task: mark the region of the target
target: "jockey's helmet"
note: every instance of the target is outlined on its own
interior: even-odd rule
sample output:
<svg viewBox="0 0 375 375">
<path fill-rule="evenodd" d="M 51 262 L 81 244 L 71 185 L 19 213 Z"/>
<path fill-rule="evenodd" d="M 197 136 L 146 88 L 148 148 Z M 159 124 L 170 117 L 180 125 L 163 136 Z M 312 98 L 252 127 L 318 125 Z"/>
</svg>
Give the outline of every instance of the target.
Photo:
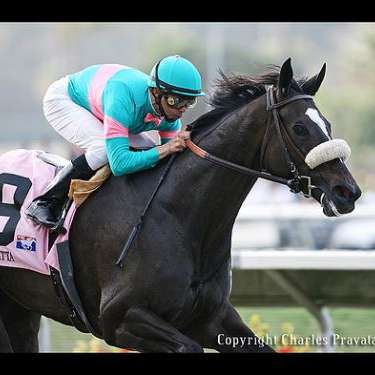
<svg viewBox="0 0 375 375">
<path fill-rule="evenodd" d="M 148 87 L 156 87 L 163 91 L 166 91 L 186 96 L 203 96 L 206 94 L 202 90 L 202 83 L 200 74 L 195 66 L 188 60 L 178 55 L 172 55 L 164 58 L 154 65 L 150 73 L 150 78 L 148 82 Z"/>
</svg>

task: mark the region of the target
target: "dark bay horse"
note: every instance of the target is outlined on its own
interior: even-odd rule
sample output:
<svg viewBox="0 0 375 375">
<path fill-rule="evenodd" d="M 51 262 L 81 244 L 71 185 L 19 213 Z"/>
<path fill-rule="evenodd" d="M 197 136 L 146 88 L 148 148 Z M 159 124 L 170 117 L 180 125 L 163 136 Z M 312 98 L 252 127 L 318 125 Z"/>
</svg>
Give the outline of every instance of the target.
<svg viewBox="0 0 375 375">
<path fill-rule="evenodd" d="M 113 346 L 132 349 L 142 352 L 202 352 L 204 348 L 212 348 L 220 352 L 269 352 L 273 349 L 261 342 L 242 320 L 230 302 L 230 257 L 232 228 L 240 207 L 258 178 L 212 164 L 187 149 L 176 158 L 146 217 L 141 230 L 129 252 L 122 269 L 115 264 L 129 235 L 166 164 L 165 160 L 154 168 L 136 174 L 110 178 L 79 210 L 72 227 L 70 241 L 76 282 L 86 314 L 97 336 Z M 294 80 L 290 58 L 282 66 L 258 76 L 222 76 L 211 102 L 214 109 L 195 120 L 191 140 L 208 153 L 246 168 L 265 171 L 269 174 L 286 179 L 297 173 L 311 179 L 308 186 L 312 196 L 322 204 L 324 213 L 329 216 L 351 212 L 361 191 L 342 160 L 346 150 L 333 150 L 335 144 L 331 137 L 331 127 L 312 100 L 324 77 L 325 65 L 320 73 L 312 78 L 298 81 Z M 29 270 L 0 267 L 0 351 L 29 352 L 38 351 L 38 333 L 41 315 L 71 326 L 65 309 L 60 303 L 49 277 Z M 271 85 L 272 109 L 268 111 L 266 89 Z M 243 345 L 231 345 L 233 337 L 243 338 Z"/>
</svg>

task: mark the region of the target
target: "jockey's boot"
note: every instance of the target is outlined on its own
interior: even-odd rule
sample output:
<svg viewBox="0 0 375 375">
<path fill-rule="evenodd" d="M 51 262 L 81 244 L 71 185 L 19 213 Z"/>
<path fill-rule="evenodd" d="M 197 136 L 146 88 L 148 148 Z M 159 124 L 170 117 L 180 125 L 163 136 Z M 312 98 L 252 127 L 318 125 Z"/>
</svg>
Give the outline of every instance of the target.
<svg viewBox="0 0 375 375">
<path fill-rule="evenodd" d="M 82 155 L 69 162 L 66 166 L 62 168 L 47 187 L 47 192 L 35 199 L 34 199 L 25 212 L 26 215 L 35 222 L 46 226 L 52 228 L 57 224 L 68 195 L 71 179 L 89 179 L 95 172 L 89 166 L 84 155 Z"/>
</svg>

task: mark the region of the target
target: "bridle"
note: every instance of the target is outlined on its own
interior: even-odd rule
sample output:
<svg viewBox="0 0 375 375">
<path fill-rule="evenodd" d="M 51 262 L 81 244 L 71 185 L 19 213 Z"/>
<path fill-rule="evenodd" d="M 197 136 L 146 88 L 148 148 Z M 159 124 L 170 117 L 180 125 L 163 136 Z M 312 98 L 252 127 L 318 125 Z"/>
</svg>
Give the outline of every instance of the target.
<svg viewBox="0 0 375 375">
<path fill-rule="evenodd" d="M 272 113 L 278 139 L 282 147 L 289 172 L 292 177 L 289 179 L 273 175 L 262 168 L 263 159 L 268 140 L 267 137 L 272 121 L 269 121 L 261 148 L 260 157 L 261 171 L 251 169 L 214 156 L 209 153 L 198 146 L 189 138 L 186 142 L 187 147 L 196 155 L 216 165 L 242 173 L 249 176 L 262 178 L 288 186 L 293 193 L 301 193 L 307 198 L 312 197 L 312 190 L 315 189 L 319 191 L 317 198 L 322 206 L 326 203 L 337 217 L 341 215 L 332 202 L 326 199 L 325 193 L 319 188 L 311 184 L 311 177 L 300 175 L 298 170 L 290 155 L 289 151 L 281 131 L 282 127 L 282 122 L 278 110 L 283 107 L 297 100 L 313 100 L 313 97 L 309 95 L 297 95 L 279 102 L 275 100 L 275 90 L 273 86 L 269 86 L 266 91 L 266 109 Z M 178 154 L 174 153 L 170 158 L 157 184 L 138 221 L 134 226 L 116 264 L 122 267 L 124 260 L 129 249 L 141 227 L 145 216 L 157 192 L 169 171 L 173 162 Z M 350 156 L 350 149 L 344 140 L 335 140 L 341 142 L 345 142 L 344 147 L 341 143 L 341 150 L 330 155 L 319 163 L 343 157 L 346 159 Z M 211 128 L 201 136 L 200 141 L 214 131 L 231 115 L 229 114 Z M 200 287 L 216 273 L 228 256 L 228 254 L 215 270 L 198 283 Z M 308 156 L 320 151 L 316 150 L 323 144 L 321 144 L 310 150 L 304 161 L 312 169 L 319 164 L 308 164 Z M 195 126 L 190 124 L 186 128 L 187 131 L 195 130 Z M 325 144 L 335 142 L 334 140 L 322 143 Z"/>
<path fill-rule="evenodd" d="M 294 162 L 293 162 L 281 131 L 282 123 L 278 110 L 283 107 L 297 100 L 313 100 L 313 97 L 309 95 L 297 95 L 279 102 L 276 102 L 275 95 L 275 90 L 273 86 L 268 86 L 266 93 L 266 107 L 267 111 L 272 111 L 274 123 L 278 139 L 284 151 L 284 155 L 288 168 L 290 174 L 292 178 L 288 179 L 270 174 L 264 170 L 260 171 L 255 170 L 233 163 L 210 154 L 198 146 L 192 141 L 190 139 L 186 141 L 187 146 L 193 153 L 202 158 L 207 160 L 212 163 L 250 176 L 262 178 L 288 186 L 293 193 L 302 193 L 306 198 L 310 198 L 312 195 L 312 190 L 318 188 L 311 184 L 311 177 L 300 175 Z M 267 140 L 265 136 L 261 149 L 263 154 L 266 147 Z M 192 130 L 193 128 L 188 125 L 187 130 Z"/>
</svg>

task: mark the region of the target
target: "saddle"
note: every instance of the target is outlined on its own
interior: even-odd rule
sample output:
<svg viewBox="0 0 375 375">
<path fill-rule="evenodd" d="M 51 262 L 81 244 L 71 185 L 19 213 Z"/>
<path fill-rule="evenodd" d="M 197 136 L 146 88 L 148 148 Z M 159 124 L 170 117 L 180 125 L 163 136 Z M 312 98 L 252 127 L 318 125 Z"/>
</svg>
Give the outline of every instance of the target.
<svg viewBox="0 0 375 375">
<path fill-rule="evenodd" d="M 73 200 L 77 208 L 81 206 L 84 202 L 90 195 L 92 193 L 98 189 L 109 177 L 111 173 L 110 166 L 107 164 L 101 168 L 88 180 L 73 179 L 71 182 L 69 191 L 68 195 L 69 199 Z"/>
<path fill-rule="evenodd" d="M 61 302 L 66 308 L 72 323 L 77 329 L 83 332 L 88 332 L 95 333 L 84 311 L 74 280 L 73 266 L 70 251 L 68 238 L 64 241 L 56 244 L 56 250 L 59 267 L 59 271 L 50 265 L 50 275 L 57 294 Z M 109 178 L 111 171 L 108 164 L 101 168 L 88 180 L 72 179 L 67 199 L 64 205 L 59 219 L 59 223 L 55 229 L 55 231 L 49 232 L 48 244 L 49 250 L 55 242 L 59 234 L 65 234 L 66 230 L 64 224 L 68 211 L 72 203 L 74 203 L 74 210 L 78 209 L 90 195 L 95 191 Z M 55 167 L 55 175 L 69 162 L 68 160 L 56 155 L 40 151 L 36 157 Z"/>
<path fill-rule="evenodd" d="M 95 332 L 88 319 L 84 311 L 74 280 L 73 267 L 68 240 L 67 240 L 56 245 L 56 249 L 60 271 L 59 273 L 55 268 L 50 266 L 50 274 L 57 294 L 61 302 L 68 310 L 70 320 L 76 328 L 83 332 Z M 77 210 L 95 190 L 96 191 L 109 177 L 111 173 L 108 163 L 95 173 L 89 180 L 73 179 L 71 181 L 67 200 L 60 215 L 59 222 L 55 231 L 49 233 L 49 249 L 59 234 L 67 232 L 63 225 L 72 202 Z M 69 161 L 56 155 L 42 152 L 37 157 L 45 162 L 55 166 L 57 174 Z"/>
<path fill-rule="evenodd" d="M 68 160 L 52 154 L 37 150 L 17 149 L 0 155 L 0 266 L 28 269 L 51 277 L 56 293 L 66 310 L 73 325 L 82 332 L 91 333 L 97 336 L 84 311 L 74 279 L 74 273 L 69 244 L 69 232 L 77 210 L 93 192 L 99 189 L 111 174 L 110 167 L 106 165 L 100 169 L 88 180 L 72 180 L 66 202 L 61 217 L 61 231 L 53 231 L 41 225 L 35 225 L 24 213 L 25 208 L 37 197 L 43 193 L 50 182 L 60 170 L 67 164 Z"/>
<path fill-rule="evenodd" d="M 55 175 L 67 164 L 68 160 L 55 155 L 38 150 L 17 149 L 0 155 L 0 266 L 26 269 L 50 276 L 57 294 L 67 311 L 73 325 L 82 332 L 90 332 L 95 333 L 84 312 L 74 281 L 72 261 L 69 246 L 69 231 L 78 207 L 80 207 L 90 194 L 95 191 L 104 183 L 111 173 L 108 165 L 100 169 L 89 181 L 77 180 L 72 181 L 66 206 L 62 215 L 61 226 L 64 230 L 51 232 L 48 228 L 34 223 L 25 215 L 24 211 L 34 199 L 42 194 Z"/>
</svg>

